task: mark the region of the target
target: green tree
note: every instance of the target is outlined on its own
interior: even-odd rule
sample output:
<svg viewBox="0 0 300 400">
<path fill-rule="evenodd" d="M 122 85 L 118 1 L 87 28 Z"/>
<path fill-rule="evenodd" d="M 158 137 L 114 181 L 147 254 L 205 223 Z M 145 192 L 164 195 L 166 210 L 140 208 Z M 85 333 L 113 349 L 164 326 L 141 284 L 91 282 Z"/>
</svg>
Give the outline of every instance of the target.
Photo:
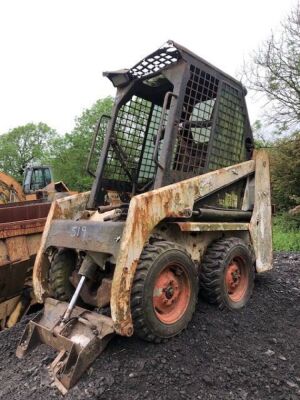
<svg viewBox="0 0 300 400">
<path fill-rule="evenodd" d="M 0 136 L 0 170 L 13 176 L 18 180 L 22 180 L 22 170 L 29 162 L 34 161 L 43 163 L 48 157 L 52 150 L 52 146 L 53 142 L 57 136 L 56 131 L 44 123 L 41 122 L 37 124 L 31 123 L 15 128 Z"/>
<path fill-rule="evenodd" d="M 300 118 L 300 2 L 291 11 L 288 17 L 282 22 L 281 27 L 276 33 L 271 35 L 252 55 L 250 62 L 245 63 L 244 72 L 245 84 L 251 89 L 265 95 L 271 107 L 269 109 L 269 121 L 276 124 L 280 131 L 292 131 L 299 126 Z"/>
<path fill-rule="evenodd" d="M 256 121 L 252 126 L 255 142 L 255 147 L 258 149 L 263 148 L 268 151 L 270 159 L 270 166 L 272 189 L 272 201 L 276 206 L 277 210 L 286 210 L 300 203 L 300 161 L 299 157 L 300 151 L 300 133 L 298 132 L 284 138 L 278 137 L 275 132 L 267 137 L 272 137 L 271 139 L 266 137 L 264 128 L 260 121 Z"/>
<path fill-rule="evenodd" d="M 269 148 L 273 146 L 273 142 L 275 141 L 267 137 L 266 133 L 265 128 L 260 120 L 257 120 L 253 123 L 252 128 L 255 144 L 255 148 L 259 149 L 264 148 Z"/>
<path fill-rule="evenodd" d="M 272 193 L 273 201 L 276 205 L 278 209 L 283 210 L 293 207 L 300 203 L 300 133 L 295 133 L 289 138 L 279 139 L 274 143 L 274 147 L 270 151 L 271 171 Z"/>
<path fill-rule="evenodd" d="M 91 108 L 84 110 L 82 114 L 75 121 L 75 126 L 72 132 L 56 139 L 54 143 L 54 151 L 48 162 L 53 166 L 55 178 L 64 181 L 70 189 L 81 191 L 90 190 L 93 179 L 86 173 L 86 164 L 91 145 L 93 135 L 97 124 L 102 114 L 110 115 L 113 104 L 113 100 L 110 96 L 97 101 Z M 92 168 L 95 169 L 101 151 L 107 120 L 101 124 L 92 164 Z"/>
</svg>

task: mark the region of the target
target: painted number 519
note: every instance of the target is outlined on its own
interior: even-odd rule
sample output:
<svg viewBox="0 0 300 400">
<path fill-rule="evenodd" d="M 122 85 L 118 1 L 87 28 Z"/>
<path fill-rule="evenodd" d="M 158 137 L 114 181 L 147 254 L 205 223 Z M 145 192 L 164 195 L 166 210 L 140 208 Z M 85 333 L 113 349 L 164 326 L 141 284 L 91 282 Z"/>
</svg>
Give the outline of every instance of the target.
<svg viewBox="0 0 300 400">
<path fill-rule="evenodd" d="M 86 235 L 86 230 L 87 232 L 86 226 L 73 226 L 71 229 L 71 237 L 78 237 L 82 236 L 84 238 Z"/>
</svg>

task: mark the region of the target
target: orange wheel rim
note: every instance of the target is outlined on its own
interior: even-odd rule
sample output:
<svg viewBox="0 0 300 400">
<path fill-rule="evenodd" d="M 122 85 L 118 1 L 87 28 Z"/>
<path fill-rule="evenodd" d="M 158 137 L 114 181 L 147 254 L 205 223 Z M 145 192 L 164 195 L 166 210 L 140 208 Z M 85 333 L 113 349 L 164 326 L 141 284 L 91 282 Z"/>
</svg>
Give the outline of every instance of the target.
<svg viewBox="0 0 300 400">
<path fill-rule="evenodd" d="M 168 264 L 160 273 L 155 282 L 153 294 L 153 305 L 156 316 L 162 322 L 166 324 L 172 324 L 178 321 L 186 311 L 190 300 L 191 290 L 188 277 L 184 269 L 178 264 Z"/>
<path fill-rule="evenodd" d="M 249 278 L 247 269 L 244 261 L 240 258 L 234 258 L 229 264 L 226 269 L 225 274 L 225 283 L 227 290 L 228 296 L 233 302 L 237 302 L 241 300 L 247 291 Z"/>
</svg>

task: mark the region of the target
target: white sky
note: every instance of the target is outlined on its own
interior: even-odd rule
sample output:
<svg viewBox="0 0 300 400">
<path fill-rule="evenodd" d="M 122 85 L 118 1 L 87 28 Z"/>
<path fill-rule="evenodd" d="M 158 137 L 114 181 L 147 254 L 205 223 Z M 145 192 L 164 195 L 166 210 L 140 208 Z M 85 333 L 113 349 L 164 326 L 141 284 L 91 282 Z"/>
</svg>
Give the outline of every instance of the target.
<svg viewBox="0 0 300 400">
<path fill-rule="evenodd" d="M 111 83 L 101 75 L 103 71 L 119 69 L 132 66 L 142 58 L 162 45 L 166 40 L 171 39 L 176 41 L 231 75 L 236 76 L 241 67 L 244 58 L 270 34 L 271 29 L 276 30 L 281 20 L 295 4 L 294 0 L 156 0 L 149 1 L 141 0 L 128 1 L 122 0 L 101 1 L 97 0 L 0 0 L 0 133 L 29 122 L 45 122 L 62 134 L 72 129 L 75 116 L 80 115 L 84 108 L 90 107 L 97 99 L 115 93 Z M 249 95 L 247 99 L 252 123 L 259 116 L 260 108 Z"/>
</svg>

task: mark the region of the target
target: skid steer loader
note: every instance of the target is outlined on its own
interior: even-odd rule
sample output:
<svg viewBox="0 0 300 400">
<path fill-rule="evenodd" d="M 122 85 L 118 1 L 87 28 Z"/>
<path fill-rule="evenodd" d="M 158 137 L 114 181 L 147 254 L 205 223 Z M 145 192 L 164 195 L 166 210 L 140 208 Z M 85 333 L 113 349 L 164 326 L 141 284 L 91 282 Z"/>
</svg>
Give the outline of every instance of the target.
<svg viewBox="0 0 300 400">
<path fill-rule="evenodd" d="M 268 157 L 264 151 L 253 152 L 253 140 L 245 102 L 246 91 L 240 83 L 178 44 L 170 41 L 130 69 L 104 73 L 118 90 L 111 117 L 103 116 L 98 123 L 88 161 L 88 170 L 95 178 L 91 191 L 57 200 L 52 204 L 34 267 L 33 278 L 35 294 L 38 300 L 45 303 L 44 309 L 27 326 L 17 350 L 17 356 L 22 357 L 39 344 L 44 343 L 59 351 L 50 368 L 55 384 L 64 393 L 75 383 L 86 369 L 103 350 L 114 334 L 130 336 L 134 333 L 142 339 L 158 343 L 176 335 L 186 328 L 194 313 L 199 291 L 208 301 L 233 310 L 242 308 L 249 299 L 253 289 L 254 275 L 272 268 L 271 212 Z M 93 157 L 99 150 L 101 146 L 101 153 L 95 174 L 92 167 Z M 99 136 L 100 128 L 107 121 L 106 137 Z"/>
</svg>

